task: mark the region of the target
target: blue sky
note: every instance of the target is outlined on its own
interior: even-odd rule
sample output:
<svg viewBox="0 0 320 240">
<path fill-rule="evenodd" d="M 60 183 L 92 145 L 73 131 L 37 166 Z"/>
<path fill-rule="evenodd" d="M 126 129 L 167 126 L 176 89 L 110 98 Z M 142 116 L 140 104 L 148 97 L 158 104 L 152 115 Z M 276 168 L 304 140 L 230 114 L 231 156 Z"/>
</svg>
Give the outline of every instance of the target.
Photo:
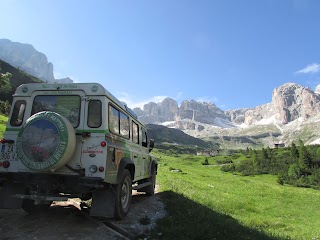
<svg viewBox="0 0 320 240">
<path fill-rule="evenodd" d="M 145 0 L 112 1 L 98 0 L 89 1 L 77 0 L 27 0 L 0 0 L 0 38 L 5 38 L 17 42 L 32 44 L 38 51 L 43 52 L 54 65 L 55 78 L 69 77 L 78 82 L 98 82 L 119 98 L 127 102 L 130 107 L 135 107 L 150 101 L 158 102 L 165 97 L 175 98 L 180 105 L 182 100 L 199 100 L 212 102 L 223 110 L 252 107 L 271 102 L 273 89 L 287 82 L 294 82 L 313 89 L 320 83 L 320 1 L 316 0 L 166 0 L 159 1 Z"/>
</svg>

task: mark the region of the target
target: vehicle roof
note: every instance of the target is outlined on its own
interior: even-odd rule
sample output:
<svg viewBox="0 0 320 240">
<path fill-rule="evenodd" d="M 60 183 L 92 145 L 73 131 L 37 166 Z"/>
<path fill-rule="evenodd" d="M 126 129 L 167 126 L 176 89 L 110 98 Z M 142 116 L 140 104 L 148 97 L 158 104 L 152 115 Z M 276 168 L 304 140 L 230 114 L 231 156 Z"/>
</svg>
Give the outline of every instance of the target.
<svg viewBox="0 0 320 240">
<path fill-rule="evenodd" d="M 34 91 L 74 91 L 79 90 L 84 91 L 86 96 L 106 96 L 119 107 L 130 115 L 134 119 L 138 120 L 137 115 L 124 103 L 120 101 L 112 94 L 99 83 L 92 82 L 94 83 L 39 83 L 35 83 L 23 84 L 18 87 L 17 88 L 13 96 L 16 97 L 20 96 L 23 97 L 30 97 Z M 144 126 L 140 121 L 138 122 Z"/>
</svg>

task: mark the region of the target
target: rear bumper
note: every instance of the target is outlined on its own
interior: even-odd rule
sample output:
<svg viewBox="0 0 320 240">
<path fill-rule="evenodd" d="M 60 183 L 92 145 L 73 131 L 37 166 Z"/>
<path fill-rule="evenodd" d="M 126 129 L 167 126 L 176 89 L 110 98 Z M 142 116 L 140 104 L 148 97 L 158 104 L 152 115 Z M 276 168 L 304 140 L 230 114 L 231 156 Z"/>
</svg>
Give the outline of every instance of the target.
<svg viewBox="0 0 320 240">
<path fill-rule="evenodd" d="M 95 177 L 86 177 L 79 175 L 65 175 L 45 173 L 35 173 L 21 172 L 19 173 L 0 173 L 0 187 L 6 183 L 13 183 L 22 185 L 28 189 L 42 192 L 47 193 L 51 192 L 52 193 L 56 192 L 58 193 L 73 194 L 89 192 L 99 189 L 103 188 L 105 184 L 103 178 Z"/>
</svg>

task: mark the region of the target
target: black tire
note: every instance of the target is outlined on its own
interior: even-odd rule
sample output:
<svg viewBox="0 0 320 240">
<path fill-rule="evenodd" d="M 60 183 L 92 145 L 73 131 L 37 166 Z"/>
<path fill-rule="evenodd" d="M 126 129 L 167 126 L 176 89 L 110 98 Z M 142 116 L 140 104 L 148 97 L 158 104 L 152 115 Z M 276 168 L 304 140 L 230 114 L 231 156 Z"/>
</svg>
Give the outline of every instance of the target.
<svg viewBox="0 0 320 240">
<path fill-rule="evenodd" d="M 149 179 L 148 179 L 151 183 L 151 185 L 147 187 L 147 190 L 145 192 L 147 196 L 153 196 L 155 192 L 156 178 L 156 170 L 154 166 L 151 171 L 151 175 Z"/>
<path fill-rule="evenodd" d="M 132 180 L 130 172 L 126 169 L 125 169 L 122 176 L 121 181 L 117 186 L 116 184 L 116 190 L 115 211 L 115 218 L 117 219 L 121 219 L 125 217 L 128 214 L 130 206 L 132 194 Z"/>
<path fill-rule="evenodd" d="M 53 203 L 51 202 L 48 203 L 35 205 L 34 200 L 28 199 L 24 199 L 22 203 L 22 209 L 30 214 L 38 214 L 42 212 L 46 212 L 51 205 Z"/>
</svg>

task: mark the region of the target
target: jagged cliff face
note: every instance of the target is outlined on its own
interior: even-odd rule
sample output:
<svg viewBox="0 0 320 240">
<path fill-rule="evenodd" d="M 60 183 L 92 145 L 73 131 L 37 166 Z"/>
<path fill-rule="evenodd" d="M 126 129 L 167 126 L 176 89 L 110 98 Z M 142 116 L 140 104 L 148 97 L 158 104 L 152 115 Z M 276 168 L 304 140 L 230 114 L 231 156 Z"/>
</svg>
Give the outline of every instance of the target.
<svg viewBox="0 0 320 240">
<path fill-rule="evenodd" d="M 170 98 L 165 98 L 162 102 L 158 103 L 151 102 L 147 104 L 144 105 L 143 110 L 139 109 L 140 108 L 135 108 L 134 111 L 137 115 L 139 119 L 145 123 L 160 123 L 169 121 L 173 121 L 177 119 L 178 112 L 179 110 L 178 105 L 176 101 Z"/>
<path fill-rule="evenodd" d="M 234 124 L 240 125 L 244 123 L 245 121 L 245 113 L 250 109 L 246 108 L 241 109 L 229 110 L 225 111 L 226 116 L 231 120 L 229 121 L 236 123 Z"/>
<path fill-rule="evenodd" d="M 170 98 L 165 98 L 159 105 L 159 114 L 160 116 L 164 116 L 166 117 L 162 119 L 160 118 L 159 120 L 169 121 L 173 121 L 177 119 L 177 114 L 179 110 L 179 109 L 178 105 L 176 101 Z"/>
<path fill-rule="evenodd" d="M 176 121 L 170 125 L 173 127 L 177 127 L 181 129 L 197 129 L 196 123 L 200 123 L 218 126 L 224 128 L 225 126 L 230 127 L 230 125 L 245 125 L 249 126 L 257 124 L 268 124 L 272 123 L 281 124 L 287 124 L 297 119 L 301 118 L 305 120 L 320 113 L 320 85 L 318 85 L 315 92 L 310 89 L 294 83 L 287 83 L 273 90 L 272 98 L 272 102 L 252 108 L 223 111 L 212 103 L 191 101 L 182 101 L 180 108 L 175 100 L 167 98 L 160 103 L 149 103 L 144 106 L 143 110 L 139 109 L 134 109 L 140 119 L 146 123 L 160 123 L 170 121 Z M 217 120 L 224 121 L 224 124 L 218 124 Z"/>
<path fill-rule="evenodd" d="M 46 55 L 37 51 L 32 45 L 27 44 L 23 44 L 5 39 L 0 39 L 0 59 L 10 64 L 15 67 L 20 69 L 36 77 L 45 81 L 52 82 L 54 81 L 53 70 L 53 66 L 51 62 L 48 62 Z"/>
<path fill-rule="evenodd" d="M 209 124 L 213 124 L 215 123 L 215 119 L 218 117 L 226 119 L 227 118 L 223 111 L 216 106 L 212 103 L 204 102 L 197 102 L 193 100 L 189 101 L 183 101 L 179 109 L 179 118 L 182 119 L 189 119 L 193 121 Z"/>
<path fill-rule="evenodd" d="M 172 126 L 185 129 L 190 127 L 195 128 L 194 124 L 191 122 L 198 122 L 208 124 L 215 124 L 216 118 L 222 118 L 227 122 L 228 118 L 223 111 L 211 103 L 201 102 L 197 102 L 193 100 L 189 101 L 182 101 L 180 108 L 177 102 L 173 99 L 169 98 L 165 98 L 162 102 L 158 103 L 151 102 L 144 105 L 143 109 L 135 108 L 134 110 L 137 115 L 139 119 L 145 123 L 151 123 L 176 122 Z"/>
<path fill-rule="evenodd" d="M 247 111 L 246 110 L 245 117 L 245 122 L 243 122 L 247 125 L 251 125 L 259 122 L 263 120 L 267 120 L 273 116 L 273 105 L 272 103 L 268 103 L 268 104 L 261 105 Z"/>
<path fill-rule="evenodd" d="M 55 79 L 53 72 L 53 64 L 50 62 L 48 62 L 46 55 L 42 53 L 37 51 L 32 45 L 28 44 L 24 44 L 17 42 L 13 42 L 9 40 L 5 39 L 0 39 L 0 59 L 15 67 L 20 69 L 27 73 L 40 79 L 46 82 L 65 83 L 71 83 L 74 81 L 68 77 L 60 79 Z"/>
<path fill-rule="evenodd" d="M 314 92 L 308 88 L 292 83 L 287 83 L 277 88 L 273 91 L 272 100 L 275 119 L 283 124 L 286 124 L 295 120 L 301 117 L 304 121 L 305 120 L 319 113 L 320 113 L 320 95 Z"/>
<path fill-rule="evenodd" d="M 247 134 L 246 139 L 246 144 L 252 144 L 256 142 L 272 145 L 275 142 L 286 142 L 290 143 L 296 137 L 304 139 L 311 142 L 319 138 L 320 141 L 320 135 L 313 126 L 320 124 L 320 85 L 318 85 L 315 92 L 310 89 L 294 83 L 288 83 L 274 89 L 272 96 L 272 102 L 251 108 L 223 111 L 211 103 L 191 101 L 182 101 L 180 108 L 175 100 L 168 98 L 160 103 L 149 103 L 145 105 L 143 109 L 134 109 L 140 120 L 146 123 L 162 123 L 169 127 L 180 129 L 193 136 L 201 138 L 210 138 L 214 137 L 224 142 L 228 139 L 232 139 L 235 141 L 243 141 L 237 136 L 243 136 Z M 225 138 L 221 138 L 221 136 L 229 136 Z"/>
</svg>

